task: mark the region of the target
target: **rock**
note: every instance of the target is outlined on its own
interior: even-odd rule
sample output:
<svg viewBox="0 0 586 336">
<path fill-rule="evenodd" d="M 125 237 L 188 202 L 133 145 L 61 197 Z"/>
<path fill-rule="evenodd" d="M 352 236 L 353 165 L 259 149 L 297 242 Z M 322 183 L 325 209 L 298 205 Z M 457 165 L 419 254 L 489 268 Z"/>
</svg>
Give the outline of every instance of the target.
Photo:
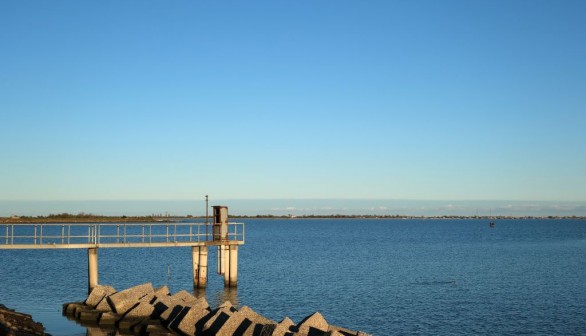
<svg viewBox="0 0 586 336">
<path fill-rule="evenodd" d="M 154 293 L 154 290 L 151 283 L 148 283 L 136 286 L 111 295 L 107 297 L 108 302 L 113 309 L 117 314 L 122 314 L 126 313 L 129 309 L 136 305 L 141 298 L 149 294 Z"/>
<path fill-rule="evenodd" d="M 44 328 L 42 324 L 34 321 L 30 315 L 16 312 L 0 304 L 0 335 L 32 336 L 50 336 L 44 332 Z"/>
</svg>

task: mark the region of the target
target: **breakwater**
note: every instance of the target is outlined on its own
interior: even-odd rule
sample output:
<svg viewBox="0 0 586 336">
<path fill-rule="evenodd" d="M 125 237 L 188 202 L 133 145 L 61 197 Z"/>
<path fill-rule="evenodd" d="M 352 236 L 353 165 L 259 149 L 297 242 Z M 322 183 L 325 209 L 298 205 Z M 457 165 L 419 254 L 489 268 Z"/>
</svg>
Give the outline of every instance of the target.
<svg viewBox="0 0 586 336">
<path fill-rule="evenodd" d="M 100 285 L 94 288 L 84 301 L 63 304 L 63 314 L 83 325 L 118 331 L 122 333 L 140 335 L 184 335 L 188 336 L 205 335 L 229 336 L 234 335 L 272 336 L 367 336 L 364 332 L 354 331 L 329 324 L 319 312 L 315 312 L 297 323 L 286 317 L 278 323 L 257 313 L 247 306 L 237 309 L 228 301 L 215 308 L 211 308 L 205 298 L 198 298 L 183 290 L 172 295 L 166 286 L 155 289 L 149 282 L 117 292 L 113 287 Z"/>
</svg>

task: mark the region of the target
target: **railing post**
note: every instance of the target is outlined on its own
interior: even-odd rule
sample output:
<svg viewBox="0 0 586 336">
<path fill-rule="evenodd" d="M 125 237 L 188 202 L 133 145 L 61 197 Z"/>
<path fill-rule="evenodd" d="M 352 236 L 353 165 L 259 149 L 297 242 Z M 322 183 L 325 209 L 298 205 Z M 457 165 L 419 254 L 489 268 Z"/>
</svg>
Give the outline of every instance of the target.
<svg viewBox="0 0 586 336">
<path fill-rule="evenodd" d="M 62 224 L 61 237 L 61 244 L 64 244 L 64 224 Z"/>
<path fill-rule="evenodd" d="M 38 244 L 37 243 L 37 226 L 35 223 L 34 228 L 34 245 Z"/>
</svg>

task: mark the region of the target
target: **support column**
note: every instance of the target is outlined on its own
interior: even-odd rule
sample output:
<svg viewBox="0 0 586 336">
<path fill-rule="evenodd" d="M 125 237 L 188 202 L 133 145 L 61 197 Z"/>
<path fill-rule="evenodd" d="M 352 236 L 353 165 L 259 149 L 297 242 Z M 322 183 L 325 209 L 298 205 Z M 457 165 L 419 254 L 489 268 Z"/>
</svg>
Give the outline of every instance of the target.
<svg viewBox="0 0 586 336">
<path fill-rule="evenodd" d="M 230 259 L 229 268 L 229 287 L 237 287 L 238 261 L 238 245 L 230 245 L 229 248 L 229 261 Z"/>
<path fill-rule="evenodd" d="M 98 259 L 97 248 L 88 248 L 88 295 L 98 284 Z"/>
<path fill-rule="evenodd" d="M 221 275 L 226 273 L 226 265 L 227 261 L 226 248 L 224 245 L 220 245 L 218 246 L 217 247 L 217 272 L 220 276 Z"/>
<path fill-rule="evenodd" d="M 207 284 L 207 274 L 208 252 L 208 247 L 204 246 L 196 247 L 192 247 L 193 271 L 193 276 L 194 288 L 205 288 Z"/>
<path fill-rule="evenodd" d="M 238 250 L 238 245 L 228 245 L 224 247 L 225 259 L 226 263 L 224 277 L 224 287 L 237 287 L 237 272 Z"/>
</svg>

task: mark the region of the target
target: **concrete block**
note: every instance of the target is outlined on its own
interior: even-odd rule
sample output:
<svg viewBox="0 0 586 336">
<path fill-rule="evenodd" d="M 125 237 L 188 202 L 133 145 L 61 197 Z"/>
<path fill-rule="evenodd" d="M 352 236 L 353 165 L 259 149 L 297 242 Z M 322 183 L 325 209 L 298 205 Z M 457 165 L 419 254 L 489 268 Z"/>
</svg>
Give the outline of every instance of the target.
<svg viewBox="0 0 586 336">
<path fill-rule="evenodd" d="M 156 336 L 172 336 L 176 334 L 167 330 L 167 329 L 160 325 L 148 325 L 145 330 L 146 331 L 139 333 L 143 335 Z"/>
<path fill-rule="evenodd" d="M 166 308 L 160 315 L 159 318 L 161 321 L 163 326 L 168 327 L 171 322 L 178 316 L 185 307 L 181 305 L 177 305 Z M 155 306 L 155 311 L 165 306 L 161 303 L 158 303 L 160 304 L 159 306 Z"/>
<path fill-rule="evenodd" d="M 63 306 L 63 314 L 70 317 L 74 317 L 75 315 L 75 309 L 80 306 L 85 307 L 86 305 L 82 302 L 74 302 L 70 303 L 65 303 Z"/>
<path fill-rule="evenodd" d="M 205 297 L 199 297 L 201 298 L 197 298 L 194 302 L 188 304 L 187 302 L 186 305 L 186 306 L 193 307 L 191 308 L 208 309 L 209 311 L 209 304 L 206 299 Z"/>
<path fill-rule="evenodd" d="M 330 332 L 334 332 L 334 331 L 342 335 L 343 336 L 357 336 L 358 332 L 356 331 L 354 331 L 344 328 L 338 326 L 330 325 L 328 331 Z"/>
<path fill-rule="evenodd" d="M 142 302 L 137 305 L 129 310 L 120 320 L 118 324 L 119 328 L 126 330 L 130 330 L 136 325 L 145 320 L 150 318 L 154 310 L 154 307 L 148 303 Z"/>
<path fill-rule="evenodd" d="M 108 302 L 107 296 L 106 296 L 98 303 L 94 309 L 94 310 L 102 312 L 106 312 L 108 311 L 112 312 L 113 311 L 112 308 Z"/>
<path fill-rule="evenodd" d="M 265 325 L 272 325 L 276 326 L 276 322 L 265 317 L 255 312 L 247 306 L 243 306 L 239 311 L 233 314 L 243 316 L 244 320 L 243 321 L 234 332 L 239 335 L 246 336 L 253 336 L 259 335 L 262 331 Z"/>
<path fill-rule="evenodd" d="M 218 332 L 222 327 L 229 319 L 231 315 L 235 314 L 235 310 L 232 305 L 229 307 L 224 307 L 217 309 L 213 312 L 212 312 L 210 317 L 203 326 L 202 331 L 206 334 L 215 335 L 219 335 Z"/>
<path fill-rule="evenodd" d="M 315 335 L 319 335 L 319 331 L 320 332 L 324 333 L 328 331 L 329 327 L 328 323 L 324 318 L 319 312 L 315 312 L 315 313 L 307 317 L 303 320 L 294 328 L 291 329 L 300 334 L 308 334 Z"/>
<path fill-rule="evenodd" d="M 142 302 L 153 303 L 156 299 L 158 297 L 168 296 L 169 294 L 169 290 L 167 286 L 162 286 L 156 289 L 155 289 L 153 293 L 148 294 L 142 297 L 139 301 Z"/>
<path fill-rule="evenodd" d="M 87 331 L 86 335 L 89 336 L 107 336 L 111 334 L 109 331 L 100 329 L 99 327 L 87 327 Z"/>
<path fill-rule="evenodd" d="M 208 309 L 197 307 L 185 307 L 186 311 L 185 314 L 179 314 L 177 318 L 172 321 L 170 329 L 175 330 L 179 332 L 184 335 L 192 336 L 197 334 L 196 324 L 205 317 L 211 313 Z"/>
<path fill-rule="evenodd" d="M 240 312 L 234 312 L 215 332 L 215 334 L 220 335 L 244 335 L 244 332 L 252 325 L 252 321 L 245 316 L 245 315 Z"/>
<path fill-rule="evenodd" d="M 199 299 L 192 294 L 184 290 L 181 290 L 175 294 L 170 296 L 171 300 L 177 304 L 179 304 L 185 306 L 191 306 L 195 304 L 198 300 Z"/>
<path fill-rule="evenodd" d="M 115 312 L 119 314 L 124 314 L 131 308 L 136 305 L 141 298 L 145 296 L 154 292 L 154 290 L 151 283 L 144 284 L 129 288 L 120 292 L 118 292 L 107 297 L 108 302 Z"/>
<path fill-rule="evenodd" d="M 294 327 L 295 323 L 288 317 L 286 317 L 277 324 L 268 324 L 264 325 L 261 331 L 260 336 L 288 336 L 292 334 L 290 328 Z"/>
<path fill-rule="evenodd" d="M 93 310 L 92 308 L 84 305 L 82 307 L 81 305 L 76 307 L 74 313 L 74 317 L 78 320 L 80 320 L 82 311 L 83 312 L 88 312 Z"/>
<path fill-rule="evenodd" d="M 101 313 L 94 310 L 89 310 L 85 311 L 81 311 L 80 314 L 79 320 L 83 322 L 96 323 L 97 323 L 100 317 Z"/>
<path fill-rule="evenodd" d="M 155 294 L 158 296 L 162 296 L 171 294 L 169 288 L 165 285 L 162 286 L 155 289 Z"/>
<path fill-rule="evenodd" d="M 113 312 L 103 312 L 100 317 L 98 323 L 100 326 L 112 328 L 115 327 L 116 323 L 120 320 L 121 316 Z"/>
<path fill-rule="evenodd" d="M 102 299 L 107 296 L 114 294 L 116 291 L 113 287 L 109 286 L 104 286 L 98 285 L 90 293 L 85 301 L 85 304 L 93 308 L 95 308 Z"/>
<path fill-rule="evenodd" d="M 243 314 L 248 318 L 254 323 L 257 324 L 276 324 L 276 322 L 261 315 L 252 310 L 249 306 L 244 306 L 238 311 Z"/>
</svg>

